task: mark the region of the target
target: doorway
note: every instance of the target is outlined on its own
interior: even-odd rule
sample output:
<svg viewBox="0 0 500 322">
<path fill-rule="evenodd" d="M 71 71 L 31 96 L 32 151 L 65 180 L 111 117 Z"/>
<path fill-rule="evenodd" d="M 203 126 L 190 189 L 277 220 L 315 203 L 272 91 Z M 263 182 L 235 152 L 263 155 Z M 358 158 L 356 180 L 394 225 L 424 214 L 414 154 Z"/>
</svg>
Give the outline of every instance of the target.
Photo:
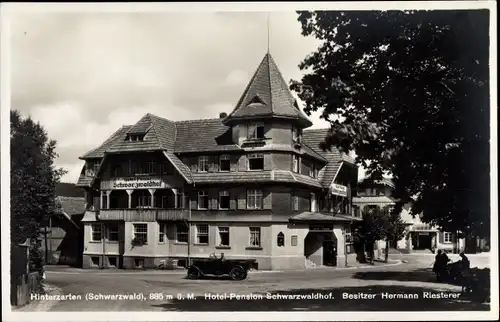
<svg viewBox="0 0 500 322">
<path fill-rule="evenodd" d="M 323 241 L 323 265 L 326 266 L 337 266 L 337 240 L 330 240 L 326 241 Z"/>
<path fill-rule="evenodd" d="M 422 250 L 431 249 L 432 247 L 432 239 L 430 233 L 426 232 L 417 233 L 415 236 L 415 240 L 413 242 L 414 248 L 417 250 Z"/>
</svg>

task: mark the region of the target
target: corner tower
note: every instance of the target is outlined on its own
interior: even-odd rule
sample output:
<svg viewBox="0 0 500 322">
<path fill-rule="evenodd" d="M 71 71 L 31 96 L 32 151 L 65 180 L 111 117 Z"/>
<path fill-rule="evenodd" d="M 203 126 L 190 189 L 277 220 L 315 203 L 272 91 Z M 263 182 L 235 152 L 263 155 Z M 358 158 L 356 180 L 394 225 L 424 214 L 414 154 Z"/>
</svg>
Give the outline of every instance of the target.
<svg viewBox="0 0 500 322">
<path fill-rule="evenodd" d="M 303 129 L 310 127 L 312 123 L 307 117 L 299 108 L 297 103 L 270 53 L 266 53 L 261 62 L 234 108 L 222 122 L 224 124 L 233 128 L 233 136 L 236 142 L 241 144 L 244 136 L 241 129 L 246 129 L 247 134 L 247 138 L 258 138 L 266 133 L 266 138 L 271 140 L 276 144 L 284 144 L 283 140 L 291 142 L 292 138 L 299 138 Z M 285 129 L 288 134 L 288 138 L 283 137 Z"/>
</svg>

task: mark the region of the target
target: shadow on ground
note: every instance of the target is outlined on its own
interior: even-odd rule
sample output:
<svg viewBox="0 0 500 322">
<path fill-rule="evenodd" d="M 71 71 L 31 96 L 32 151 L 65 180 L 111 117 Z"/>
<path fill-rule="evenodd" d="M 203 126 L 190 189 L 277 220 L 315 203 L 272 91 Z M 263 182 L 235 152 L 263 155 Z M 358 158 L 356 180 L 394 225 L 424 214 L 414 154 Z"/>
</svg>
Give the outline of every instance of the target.
<svg viewBox="0 0 500 322">
<path fill-rule="evenodd" d="M 302 296 L 322 294 L 324 298 L 310 299 L 268 299 L 266 293 L 253 293 L 253 295 L 260 295 L 264 298 L 247 300 L 226 299 L 214 300 L 199 296 L 194 299 L 179 300 L 175 299 L 159 304 L 151 305 L 155 307 L 160 307 L 167 311 L 421 311 L 425 310 L 436 311 L 458 310 L 469 311 L 486 311 L 490 310 L 489 304 L 478 303 L 467 299 L 447 299 L 423 298 L 425 292 L 441 293 L 429 288 L 394 286 L 373 285 L 362 287 L 350 287 L 330 289 L 310 289 L 290 290 L 267 293 L 273 295 L 287 295 Z M 400 294 L 416 294 L 419 299 L 383 299 L 381 293 Z M 355 295 L 360 293 L 367 294 L 376 294 L 375 299 L 343 299 L 343 293 Z M 247 293 L 237 293 L 242 296 Z"/>
<path fill-rule="evenodd" d="M 353 274 L 353 278 L 357 279 L 366 280 L 381 280 L 388 281 L 386 280 L 399 281 L 406 281 L 429 282 L 436 282 L 436 278 L 431 269 L 426 267 L 425 269 L 421 269 L 402 271 L 371 271 L 357 272 Z"/>
</svg>

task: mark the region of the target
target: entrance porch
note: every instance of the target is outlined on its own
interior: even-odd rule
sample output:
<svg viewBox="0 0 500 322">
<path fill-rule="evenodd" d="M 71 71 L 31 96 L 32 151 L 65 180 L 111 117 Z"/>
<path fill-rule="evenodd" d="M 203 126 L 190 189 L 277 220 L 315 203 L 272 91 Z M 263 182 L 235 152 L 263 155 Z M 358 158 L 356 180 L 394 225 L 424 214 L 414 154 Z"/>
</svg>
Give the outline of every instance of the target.
<svg viewBox="0 0 500 322">
<path fill-rule="evenodd" d="M 303 223 L 309 224 L 309 231 L 304 239 L 304 256 L 308 267 L 323 266 L 340 267 L 344 267 L 356 264 L 356 256 L 353 249 L 350 244 L 351 240 L 351 224 L 355 221 L 360 221 L 360 218 L 338 214 L 325 214 L 319 213 L 305 212 L 290 218 L 290 222 Z"/>
</svg>

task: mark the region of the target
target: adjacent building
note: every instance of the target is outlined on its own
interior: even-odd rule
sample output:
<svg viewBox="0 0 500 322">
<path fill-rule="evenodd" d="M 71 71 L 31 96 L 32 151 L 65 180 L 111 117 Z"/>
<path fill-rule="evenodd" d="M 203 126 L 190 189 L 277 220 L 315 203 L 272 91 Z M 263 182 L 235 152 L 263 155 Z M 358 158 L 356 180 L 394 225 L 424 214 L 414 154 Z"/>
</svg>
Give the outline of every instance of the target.
<svg viewBox="0 0 500 322">
<path fill-rule="evenodd" d="M 73 197 L 57 196 L 56 201 L 57 207 L 55 212 L 50 217 L 46 228 L 42 237 L 41 247 L 45 257 L 46 264 L 54 264 L 71 265 L 80 267 L 82 263 L 83 243 L 83 227 L 81 221 L 85 211 L 85 198 L 81 197 Z"/>
<path fill-rule="evenodd" d="M 389 246 L 397 249 L 403 252 L 434 252 L 439 249 L 448 252 L 458 252 L 464 250 L 465 245 L 463 240 L 457 232 L 451 232 L 441 231 L 438 227 L 422 222 L 419 215 L 414 217 L 410 214 L 410 205 L 405 205 L 402 211 L 401 216 L 402 220 L 408 225 L 407 233 L 405 237 L 400 240 L 390 242 Z M 395 206 L 395 199 L 391 196 L 395 186 L 390 179 L 384 178 L 384 179 L 371 182 L 364 180 L 358 183 L 357 196 L 353 198 L 353 203 L 354 213 L 360 216 L 365 208 L 376 207 L 382 208 Z M 385 249 L 385 241 L 377 241 L 377 249 Z"/>
<path fill-rule="evenodd" d="M 324 152 L 319 146 L 328 130 L 309 129 L 312 124 L 299 108 L 271 55 L 266 54 L 232 111 L 220 114 L 218 118 L 181 121 L 172 121 L 148 113 L 134 124 L 121 127 L 101 144 L 81 157 L 85 162 L 77 186 L 85 188 L 87 207 L 84 218 L 84 240 L 83 267 L 154 268 L 163 260 L 173 259 L 182 267 L 191 259 L 206 258 L 212 253 L 224 253 L 226 258 L 256 258 L 259 269 L 294 269 L 317 265 L 341 266 L 354 264 L 355 258 L 349 245 L 351 224 L 362 219 L 352 213 L 352 192 L 357 184 L 357 169 L 353 159 L 334 149 Z"/>
</svg>

